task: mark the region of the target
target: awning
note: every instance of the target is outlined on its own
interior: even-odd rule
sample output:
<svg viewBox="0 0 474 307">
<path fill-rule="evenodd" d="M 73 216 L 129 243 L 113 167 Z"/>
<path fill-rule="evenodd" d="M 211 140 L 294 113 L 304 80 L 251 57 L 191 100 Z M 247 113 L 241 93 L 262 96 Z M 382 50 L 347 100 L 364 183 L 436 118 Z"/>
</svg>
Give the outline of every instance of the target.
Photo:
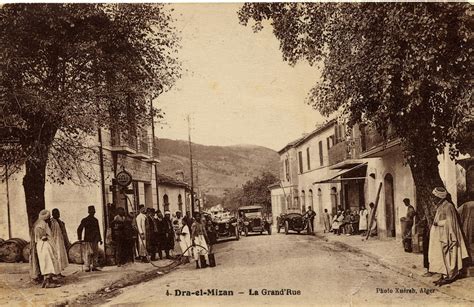
<svg viewBox="0 0 474 307">
<path fill-rule="evenodd" d="M 335 183 L 344 181 L 357 180 L 365 180 L 366 177 L 355 177 L 337 178 L 356 170 L 367 166 L 367 162 L 365 162 L 357 165 L 349 169 L 341 170 L 335 173 L 332 173 L 328 175 L 324 178 L 318 181 L 312 183 L 314 184 L 329 183 Z"/>
</svg>

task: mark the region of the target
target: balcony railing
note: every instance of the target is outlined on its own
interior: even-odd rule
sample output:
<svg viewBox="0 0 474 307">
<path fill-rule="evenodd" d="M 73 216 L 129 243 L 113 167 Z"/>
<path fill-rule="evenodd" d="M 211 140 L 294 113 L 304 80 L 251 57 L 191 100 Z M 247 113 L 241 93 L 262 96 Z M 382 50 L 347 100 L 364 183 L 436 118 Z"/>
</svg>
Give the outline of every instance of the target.
<svg viewBox="0 0 474 307">
<path fill-rule="evenodd" d="M 111 142 L 111 150 L 127 154 L 133 154 L 137 152 L 138 147 L 137 140 L 136 136 L 134 136 L 126 132 L 118 131 L 112 131 L 110 140 Z"/>
<path fill-rule="evenodd" d="M 362 152 L 366 152 L 377 147 L 385 144 L 395 139 L 394 130 L 392 126 L 390 125 L 386 133 L 386 137 L 383 136 L 375 130 L 375 128 L 367 126 L 361 127 L 361 136 L 362 140 L 361 145 Z"/>
<path fill-rule="evenodd" d="M 334 145 L 330 148 L 328 152 L 329 160 L 329 165 L 333 165 L 348 159 L 358 159 L 360 152 L 360 139 L 353 139 L 349 140 L 343 141 Z"/>
<path fill-rule="evenodd" d="M 146 134 L 138 137 L 137 142 L 137 148 L 136 153 L 130 155 L 132 157 L 143 159 L 147 159 L 150 158 L 151 153 L 150 152 L 150 148 L 149 141 L 150 141 L 147 135 Z"/>
</svg>

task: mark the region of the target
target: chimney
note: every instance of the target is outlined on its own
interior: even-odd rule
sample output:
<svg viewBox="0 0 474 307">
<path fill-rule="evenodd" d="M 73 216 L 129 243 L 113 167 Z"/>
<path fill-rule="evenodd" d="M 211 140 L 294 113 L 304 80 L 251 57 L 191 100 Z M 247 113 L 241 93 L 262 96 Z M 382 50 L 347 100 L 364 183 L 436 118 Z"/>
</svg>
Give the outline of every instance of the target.
<svg viewBox="0 0 474 307">
<path fill-rule="evenodd" d="M 184 171 L 180 170 L 179 170 L 175 172 L 177 180 L 184 181 Z"/>
</svg>

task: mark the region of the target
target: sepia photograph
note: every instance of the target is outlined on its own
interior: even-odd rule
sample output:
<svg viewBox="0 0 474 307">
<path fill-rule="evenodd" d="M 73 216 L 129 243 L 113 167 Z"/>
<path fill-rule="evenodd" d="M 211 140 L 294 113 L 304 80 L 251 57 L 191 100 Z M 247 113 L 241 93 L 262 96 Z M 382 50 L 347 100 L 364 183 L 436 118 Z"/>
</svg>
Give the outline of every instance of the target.
<svg viewBox="0 0 474 307">
<path fill-rule="evenodd" d="M 469 1 L 451 2 L 154 2 L 13 2 L 0 0 L 0 306 L 474 306 L 474 157 L 473 48 L 474 8 Z"/>
</svg>

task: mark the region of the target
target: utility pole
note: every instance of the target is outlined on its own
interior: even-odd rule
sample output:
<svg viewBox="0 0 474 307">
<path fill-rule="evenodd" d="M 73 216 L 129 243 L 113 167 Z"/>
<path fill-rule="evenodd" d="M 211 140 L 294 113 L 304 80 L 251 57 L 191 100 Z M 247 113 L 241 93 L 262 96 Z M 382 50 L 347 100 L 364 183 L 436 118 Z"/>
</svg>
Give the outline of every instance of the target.
<svg viewBox="0 0 474 307">
<path fill-rule="evenodd" d="M 160 203 L 159 188 L 158 167 L 158 163 L 154 161 L 155 177 L 156 192 L 157 204 L 157 211 L 160 211 Z M 155 138 L 154 115 L 151 119 L 152 133 L 152 145 L 151 154 L 152 158 L 154 158 L 155 152 L 154 153 L 156 145 L 157 146 Z M 158 94 L 155 96 L 157 97 L 163 93 L 163 88 L 161 85 L 158 89 Z M 150 113 L 154 112 L 153 111 L 153 99 L 154 98 L 150 99 Z M 158 152 L 155 153 L 158 155 Z"/>
<path fill-rule="evenodd" d="M 12 238 L 11 221 L 10 207 L 9 188 L 9 181 L 8 166 L 8 162 L 5 166 L 6 187 L 7 205 L 7 211 L 8 231 L 9 239 L 11 239 Z"/>
<path fill-rule="evenodd" d="M 192 150 L 191 133 L 190 117 L 189 113 L 187 117 L 188 127 L 188 136 L 189 150 L 190 166 L 191 186 L 191 215 L 195 214 L 194 213 L 195 208 L 194 191 L 193 164 Z"/>
</svg>

